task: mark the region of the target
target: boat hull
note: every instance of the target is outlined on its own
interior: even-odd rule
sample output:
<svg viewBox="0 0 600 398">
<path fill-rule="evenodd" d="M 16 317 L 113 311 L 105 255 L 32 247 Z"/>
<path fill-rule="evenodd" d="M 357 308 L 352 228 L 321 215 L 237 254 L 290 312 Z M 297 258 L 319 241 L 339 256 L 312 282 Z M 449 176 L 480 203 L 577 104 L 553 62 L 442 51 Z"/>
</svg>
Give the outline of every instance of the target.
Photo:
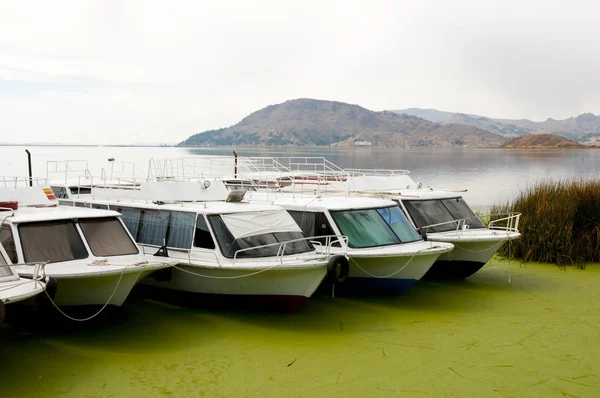
<svg viewBox="0 0 600 398">
<path fill-rule="evenodd" d="M 359 292 L 373 294 L 402 294 L 412 286 L 425 275 L 435 261 L 439 257 L 440 253 L 434 253 L 413 256 L 393 257 L 354 257 L 350 256 L 349 265 L 349 276 L 347 280 L 339 286 L 339 290 L 346 292 Z"/>
<path fill-rule="evenodd" d="M 46 282 L 44 281 L 39 281 L 23 278 L 18 281 L 2 283 L 0 290 L 0 301 L 6 304 L 14 303 L 26 300 L 43 292 L 45 288 Z"/>
<path fill-rule="evenodd" d="M 468 277 L 472 275 L 481 269 L 500 248 L 510 240 L 515 239 L 521 235 L 512 233 L 510 236 L 500 237 L 496 236 L 474 235 L 470 241 L 468 236 L 462 236 L 453 240 L 451 237 L 443 237 L 443 242 L 450 242 L 454 244 L 454 249 L 448 253 L 442 254 L 427 273 L 424 278 L 431 279 L 460 279 Z"/>
<path fill-rule="evenodd" d="M 263 307 L 279 307 L 284 310 L 292 311 L 300 307 L 314 292 L 326 276 L 326 264 L 324 263 L 318 266 L 293 268 L 287 267 L 268 269 L 262 272 L 256 269 L 236 269 L 224 267 L 204 267 L 196 265 L 182 264 L 170 270 L 172 275 L 166 276 L 158 274 L 144 279 L 141 284 L 167 289 L 212 296 L 209 300 L 235 301 L 250 300 Z M 156 280 L 161 278 L 166 280 Z"/>
<path fill-rule="evenodd" d="M 57 289 L 54 302 L 58 307 L 65 306 L 104 305 L 121 306 L 124 302 L 135 285 L 142 279 L 156 270 L 154 269 L 141 269 L 128 269 L 122 274 L 115 274 L 83 277 L 79 278 L 64 278 L 56 277 L 57 281 Z"/>
</svg>

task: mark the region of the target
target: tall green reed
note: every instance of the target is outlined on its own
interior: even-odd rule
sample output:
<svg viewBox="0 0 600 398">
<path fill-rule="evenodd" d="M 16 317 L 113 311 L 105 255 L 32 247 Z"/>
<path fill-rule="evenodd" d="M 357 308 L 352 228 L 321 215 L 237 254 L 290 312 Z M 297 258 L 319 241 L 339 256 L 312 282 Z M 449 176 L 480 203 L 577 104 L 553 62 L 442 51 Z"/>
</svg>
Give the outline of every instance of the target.
<svg viewBox="0 0 600 398">
<path fill-rule="evenodd" d="M 522 192 L 510 203 L 492 207 L 492 213 L 521 212 L 520 226 L 521 238 L 513 241 L 501 248 L 499 254 L 527 261 L 554 263 L 560 265 L 570 265 L 575 264 L 582 266 L 587 262 L 600 262 L 600 181 L 570 178 L 557 180 L 544 180 Z"/>
</svg>

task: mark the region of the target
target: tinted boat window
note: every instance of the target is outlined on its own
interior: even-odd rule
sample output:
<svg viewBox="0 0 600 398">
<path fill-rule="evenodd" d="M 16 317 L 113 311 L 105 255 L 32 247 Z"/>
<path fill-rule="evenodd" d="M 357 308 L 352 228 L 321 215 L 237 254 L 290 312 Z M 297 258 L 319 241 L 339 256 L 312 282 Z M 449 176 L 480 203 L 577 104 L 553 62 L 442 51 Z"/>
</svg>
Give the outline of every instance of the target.
<svg viewBox="0 0 600 398">
<path fill-rule="evenodd" d="M 466 203 L 462 198 L 453 198 L 451 199 L 447 199 L 442 201 L 444 205 L 455 219 L 465 219 L 467 225 L 471 228 L 486 228 L 485 225 L 469 207 Z"/>
<path fill-rule="evenodd" d="M 400 210 L 398 206 L 389 208 L 377 209 L 377 210 L 387 224 L 391 227 L 394 232 L 403 243 L 408 242 L 417 241 L 422 239 L 420 235 L 410 223 L 404 214 Z"/>
<path fill-rule="evenodd" d="M 18 262 L 18 256 L 17 256 L 15 244 L 13 236 L 12 231 L 9 225 L 3 225 L 0 230 L 0 242 L 3 246 L 10 260 L 14 264 Z"/>
<path fill-rule="evenodd" d="M 277 256 L 280 245 L 276 244 L 292 239 L 299 239 L 305 236 L 300 232 L 278 232 L 262 234 L 235 239 L 222 220 L 220 216 L 211 214 L 208 218 L 222 253 L 226 258 L 233 258 L 237 250 L 248 249 L 264 245 L 272 245 L 267 247 L 261 247 L 250 250 L 246 250 L 237 254 L 237 258 L 252 258 Z M 286 244 L 285 250 L 285 254 L 294 254 L 306 252 L 314 250 L 313 246 L 305 240 Z"/>
<path fill-rule="evenodd" d="M 57 262 L 88 258 L 88 253 L 73 220 L 58 220 L 56 221 L 51 221 L 24 223 L 18 224 L 18 229 L 21 241 L 25 262 Z"/>
<path fill-rule="evenodd" d="M 458 222 L 450 222 L 456 220 L 465 219 L 470 228 L 485 228 L 485 226 L 481 221 L 461 198 L 450 198 L 452 199 L 434 200 L 404 200 L 402 201 L 412 219 L 417 227 L 446 223 L 435 227 L 428 228 L 428 231 L 442 232 L 458 229 Z"/>
<path fill-rule="evenodd" d="M 120 206 L 112 206 L 111 204 L 111 209 L 121 213 L 123 221 L 130 233 L 137 242 L 138 240 L 138 233 L 140 216 L 141 212 L 140 209 L 126 207 Z"/>
<path fill-rule="evenodd" d="M 105 217 L 107 218 L 79 219 L 79 223 L 92 252 L 96 256 L 111 256 L 135 254 L 139 253 L 138 249 L 127 233 L 120 221 L 115 217 Z"/>
<path fill-rule="evenodd" d="M 66 199 L 69 197 L 68 194 L 66 187 L 51 187 L 51 188 L 57 199 Z"/>
<path fill-rule="evenodd" d="M 215 244 L 211 235 L 206 221 L 203 214 L 199 214 L 197 217 L 196 227 L 194 239 L 194 247 L 209 249 L 215 249 Z"/>
<path fill-rule="evenodd" d="M 376 209 L 368 209 L 366 210 L 336 211 L 331 211 L 331 215 L 338 226 L 342 234 L 348 236 L 348 246 L 355 248 L 359 248 L 381 246 L 401 243 L 400 239 L 396 235 L 390 226 L 383 219 Z"/>
<path fill-rule="evenodd" d="M 288 210 L 288 212 L 297 223 L 304 234 L 308 237 L 334 235 L 336 235 L 326 216 L 323 212 L 318 212 L 296 211 Z M 318 238 L 312 240 L 318 241 L 322 244 L 326 244 L 326 238 Z M 340 246 L 339 242 L 334 242 L 333 246 Z"/>
</svg>

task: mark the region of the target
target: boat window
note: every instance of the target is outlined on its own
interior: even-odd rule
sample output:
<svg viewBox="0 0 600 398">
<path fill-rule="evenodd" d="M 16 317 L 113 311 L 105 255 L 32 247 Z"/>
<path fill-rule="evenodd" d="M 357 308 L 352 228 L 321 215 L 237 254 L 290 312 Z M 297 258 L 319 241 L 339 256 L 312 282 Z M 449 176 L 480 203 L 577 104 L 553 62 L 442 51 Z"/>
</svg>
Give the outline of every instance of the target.
<svg viewBox="0 0 600 398">
<path fill-rule="evenodd" d="M 312 212 L 288 210 L 288 212 L 297 223 L 304 234 L 309 237 L 329 235 L 334 235 L 336 234 L 330 224 L 326 216 L 323 212 Z M 316 238 L 318 239 L 312 239 L 326 245 L 326 238 Z M 334 242 L 332 246 L 340 246 L 339 242 Z"/>
<path fill-rule="evenodd" d="M 446 199 L 442 201 L 444 205 L 455 219 L 465 219 L 467 225 L 471 228 L 485 228 L 485 225 L 479 218 L 470 208 L 464 200 L 463 198 L 453 198 L 449 199 Z"/>
<path fill-rule="evenodd" d="M 108 205 L 104 204 L 92 203 L 92 208 L 97 209 L 101 209 L 108 210 Z"/>
<path fill-rule="evenodd" d="M 393 207 L 378 209 L 377 210 L 387 224 L 391 227 L 402 243 L 417 241 L 422 239 L 418 232 L 416 230 L 410 223 L 404 214 L 400 210 L 398 206 Z"/>
<path fill-rule="evenodd" d="M 72 186 L 70 189 L 71 193 L 74 195 L 91 194 L 91 187 L 87 187 Z"/>
<path fill-rule="evenodd" d="M 169 225 L 167 236 L 167 246 L 174 248 L 191 249 L 192 237 L 194 230 L 195 215 L 193 213 L 174 211 L 170 212 Z"/>
<path fill-rule="evenodd" d="M 11 227 L 8 225 L 3 225 L 0 229 L 0 242 L 4 248 L 10 260 L 13 264 L 18 262 L 18 258 L 15 244 Z"/>
<path fill-rule="evenodd" d="M 195 233 L 194 240 L 194 247 L 215 250 L 215 244 L 210 232 L 206 221 L 203 214 L 199 214 L 197 217 Z"/>
<path fill-rule="evenodd" d="M 414 223 L 418 227 L 446 223 L 435 227 L 428 228 L 429 231 L 441 232 L 454 230 L 458 228 L 458 222 L 450 222 L 454 220 L 466 219 L 466 223 L 471 228 L 485 228 L 485 226 L 481 221 L 461 198 L 451 198 L 453 199 L 417 200 L 404 200 L 402 201 Z"/>
<path fill-rule="evenodd" d="M 343 234 L 348 237 L 348 246 L 356 248 L 372 247 L 402 243 L 391 228 L 383 219 L 376 209 L 362 209 L 360 210 L 338 211 L 332 211 L 331 215 Z"/>
<path fill-rule="evenodd" d="M 305 238 L 302 232 L 276 232 L 260 234 L 235 239 L 219 215 L 213 215 L 208 218 L 222 253 L 226 258 L 233 258 L 238 250 L 254 248 L 256 249 L 242 251 L 237 254 L 237 258 L 252 258 L 277 256 L 281 246 L 276 243 L 281 243 L 289 240 Z M 313 251 L 314 247 L 306 240 L 285 244 L 285 250 L 284 254 L 294 254 Z M 258 247 L 256 246 L 271 245 L 266 247 Z"/>
<path fill-rule="evenodd" d="M 87 208 L 91 208 L 91 203 L 85 202 L 74 202 L 75 206 L 76 207 Z"/>
<path fill-rule="evenodd" d="M 88 258 L 88 253 L 73 220 L 57 220 L 50 221 L 23 223 L 19 224 L 18 229 L 25 262 L 57 262 Z"/>
<path fill-rule="evenodd" d="M 140 252 L 117 217 L 105 217 L 103 218 L 87 218 L 79 219 L 79 223 L 90 248 L 93 254 L 98 257 L 137 254 Z"/>
<path fill-rule="evenodd" d="M 122 220 L 132 236 L 133 236 L 135 240 L 139 242 L 137 235 L 138 235 L 139 224 L 141 212 L 140 209 L 120 206 L 111 206 L 111 210 L 114 210 L 122 214 Z"/>
<path fill-rule="evenodd" d="M 55 187 L 51 187 L 51 188 L 57 199 L 68 199 L 69 197 L 68 192 L 66 187 L 59 187 L 53 186 Z"/>
</svg>

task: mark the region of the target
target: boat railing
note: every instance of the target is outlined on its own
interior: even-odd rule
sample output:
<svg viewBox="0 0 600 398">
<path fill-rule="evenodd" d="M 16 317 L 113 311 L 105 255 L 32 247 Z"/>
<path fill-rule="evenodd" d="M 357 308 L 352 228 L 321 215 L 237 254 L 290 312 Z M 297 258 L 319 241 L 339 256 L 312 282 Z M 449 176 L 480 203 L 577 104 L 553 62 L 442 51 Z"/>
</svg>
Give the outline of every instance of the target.
<svg viewBox="0 0 600 398">
<path fill-rule="evenodd" d="M 518 226 L 521 213 L 509 213 L 509 216 L 490 221 L 487 227 L 488 230 L 500 230 L 508 232 L 518 232 Z M 419 227 L 418 229 L 427 232 L 431 229 L 437 229 L 436 227 L 457 223 L 456 224 L 455 232 L 460 233 L 469 230 L 468 220 L 480 218 L 476 216 L 472 217 L 457 219 L 448 221 Z M 451 230 L 441 232 L 450 232 Z M 499 225 L 504 224 L 506 225 Z"/>
<path fill-rule="evenodd" d="M 6 188 L 17 188 L 31 186 L 44 186 L 48 185 L 48 179 L 41 177 L 21 177 L 17 176 L 13 177 L 0 176 L 0 186 Z"/>
<path fill-rule="evenodd" d="M 238 255 L 241 253 L 268 247 L 278 246 L 276 254 L 276 261 L 283 265 L 286 252 L 287 245 L 296 242 L 307 241 L 313 245 L 317 242 L 321 244 L 318 248 L 317 253 L 321 255 L 332 255 L 331 249 L 333 244 L 337 242 L 340 243 L 341 247 L 347 247 L 348 237 L 341 235 L 322 235 L 324 236 L 308 237 L 299 238 L 281 242 L 256 246 L 237 250 L 234 254 L 233 259 L 234 265 L 238 259 Z M 325 244 L 314 240 L 316 239 L 325 239 Z M 345 242 L 345 246 L 341 244 Z"/>
<path fill-rule="evenodd" d="M 521 213 L 508 213 L 507 217 L 491 220 L 488 225 L 488 229 L 497 230 L 501 230 L 509 232 L 519 232 L 518 228 L 520 219 Z M 503 223 L 505 225 L 499 225 Z"/>
<path fill-rule="evenodd" d="M 348 168 L 343 170 L 352 177 L 361 176 L 390 176 L 407 175 L 411 172 L 409 170 L 395 169 L 370 169 L 352 168 Z"/>
</svg>

